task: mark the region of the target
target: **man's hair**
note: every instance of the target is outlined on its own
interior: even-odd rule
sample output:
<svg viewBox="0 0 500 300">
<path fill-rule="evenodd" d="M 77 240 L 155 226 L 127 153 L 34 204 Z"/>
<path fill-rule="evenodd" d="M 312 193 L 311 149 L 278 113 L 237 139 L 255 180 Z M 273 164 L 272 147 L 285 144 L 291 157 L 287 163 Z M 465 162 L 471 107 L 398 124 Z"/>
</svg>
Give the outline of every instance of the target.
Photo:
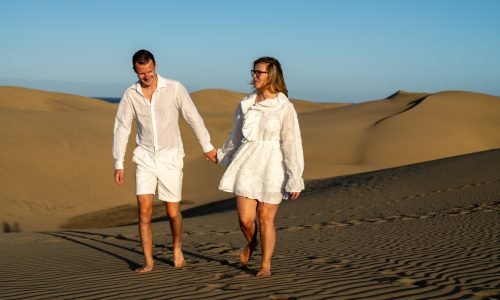
<svg viewBox="0 0 500 300">
<path fill-rule="evenodd" d="M 155 59 L 153 55 L 150 51 L 144 49 L 137 51 L 133 56 L 132 60 L 133 64 L 133 68 L 135 72 L 136 70 L 135 65 L 137 64 L 144 65 L 148 63 L 149 61 L 153 61 L 153 64 L 156 64 Z"/>
<path fill-rule="evenodd" d="M 255 66 L 260 63 L 267 63 L 268 80 L 266 84 L 261 90 L 269 89 L 271 92 L 276 93 L 281 92 L 287 96 L 288 96 L 288 92 L 283 73 L 280 62 L 276 59 L 272 57 L 261 57 L 257 59 L 253 62 L 253 67 L 255 70 Z"/>
</svg>

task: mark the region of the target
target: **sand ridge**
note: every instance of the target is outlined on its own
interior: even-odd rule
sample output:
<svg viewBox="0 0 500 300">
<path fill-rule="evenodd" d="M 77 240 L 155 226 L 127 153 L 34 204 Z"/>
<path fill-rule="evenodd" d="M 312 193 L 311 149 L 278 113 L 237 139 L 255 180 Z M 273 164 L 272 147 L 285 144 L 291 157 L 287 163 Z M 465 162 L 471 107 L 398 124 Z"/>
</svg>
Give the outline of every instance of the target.
<svg viewBox="0 0 500 300">
<path fill-rule="evenodd" d="M 2 137 L 2 149 L 0 156 L 0 219 L 5 229 L 26 231 L 55 229 L 73 218 L 115 208 L 134 205 L 134 169 L 130 160 L 134 144 L 134 132 L 129 142 L 125 167 L 127 184 L 120 188 L 113 183 L 113 164 L 111 156 L 112 129 L 117 105 L 78 96 L 13 87 L 0 87 L 0 133 Z M 500 119 L 500 97 L 461 91 L 449 91 L 431 94 L 400 91 L 386 98 L 356 104 L 334 103 L 315 103 L 302 100 L 292 100 L 299 114 L 303 140 L 306 166 L 304 177 L 308 180 L 338 176 L 405 165 L 440 158 L 493 149 L 500 147 Z M 224 170 L 203 160 L 201 149 L 190 130 L 181 120 L 181 132 L 186 152 L 184 173 L 183 206 L 185 210 L 232 196 L 218 191 L 217 186 Z M 193 93 L 192 97 L 204 119 L 215 146 L 221 146 L 232 127 L 232 115 L 237 104 L 245 94 L 223 90 L 206 90 Z"/>
</svg>

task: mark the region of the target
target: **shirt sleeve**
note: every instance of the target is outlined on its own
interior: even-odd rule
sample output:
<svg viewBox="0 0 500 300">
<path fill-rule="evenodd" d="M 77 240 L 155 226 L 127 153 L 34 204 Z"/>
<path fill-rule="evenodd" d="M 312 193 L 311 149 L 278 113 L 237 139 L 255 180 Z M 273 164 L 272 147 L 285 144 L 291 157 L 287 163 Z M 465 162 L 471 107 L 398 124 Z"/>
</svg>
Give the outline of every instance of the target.
<svg viewBox="0 0 500 300">
<path fill-rule="evenodd" d="M 132 122 L 134 118 L 134 111 L 129 99 L 124 95 L 121 100 L 118 106 L 117 113 L 115 118 L 114 131 L 114 135 L 112 149 L 113 157 L 115 161 L 115 169 L 124 169 L 124 160 L 128 141 L 131 130 Z"/>
<path fill-rule="evenodd" d="M 179 83 L 177 87 L 177 100 L 179 107 L 186 122 L 189 124 L 202 148 L 204 153 L 208 152 L 214 149 L 214 147 L 211 143 L 211 141 L 209 133 L 205 126 L 204 122 L 187 91 L 183 85 Z"/>
<path fill-rule="evenodd" d="M 233 128 L 229 136 L 223 145 L 222 148 L 218 149 L 217 154 L 217 158 L 220 165 L 227 167 L 231 162 L 235 153 L 241 145 L 243 138 L 242 129 L 243 119 L 243 115 L 241 105 L 238 106 L 234 114 Z"/>
<path fill-rule="evenodd" d="M 291 102 L 284 115 L 283 123 L 281 131 L 281 147 L 284 159 L 286 174 L 286 183 L 285 190 L 288 192 L 301 192 L 304 188 L 304 182 L 302 177 L 304 168 L 304 160 L 301 135 L 298 120 L 297 114 Z"/>
</svg>

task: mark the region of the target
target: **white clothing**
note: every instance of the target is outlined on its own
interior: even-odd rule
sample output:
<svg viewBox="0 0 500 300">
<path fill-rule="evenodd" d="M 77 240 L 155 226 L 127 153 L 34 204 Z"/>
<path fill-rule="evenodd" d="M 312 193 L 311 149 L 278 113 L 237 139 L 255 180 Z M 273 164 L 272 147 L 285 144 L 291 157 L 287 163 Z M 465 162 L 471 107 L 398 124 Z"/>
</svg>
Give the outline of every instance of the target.
<svg viewBox="0 0 500 300">
<path fill-rule="evenodd" d="M 256 94 L 252 94 L 243 99 L 238 106 L 234 114 L 234 122 L 232 131 L 222 148 L 218 150 L 217 157 L 221 165 L 226 166 L 227 168 L 220 182 L 219 189 L 263 202 L 277 204 L 283 199 L 287 199 L 290 192 L 301 192 L 304 188 L 304 183 L 302 177 L 304 166 L 302 143 L 297 115 L 293 105 L 283 93 L 279 93 L 275 99 L 268 99 L 255 103 Z"/>
<path fill-rule="evenodd" d="M 117 114 L 115 119 L 113 147 L 113 156 L 115 160 L 115 169 L 123 169 L 123 163 L 127 144 L 131 129 L 132 120 L 136 119 L 137 126 L 136 145 L 149 153 L 148 158 L 141 162 L 149 166 L 157 166 L 158 162 L 155 158 L 166 150 L 171 150 L 183 157 L 184 153 L 179 127 L 179 110 L 193 130 L 204 152 L 208 152 L 215 148 L 210 142 L 210 136 L 201 117 L 184 86 L 179 82 L 158 76 L 157 86 L 150 101 L 144 97 L 140 83 L 136 83 L 127 88 L 118 106 Z"/>
<path fill-rule="evenodd" d="M 137 123 L 136 147 L 133 154 L 133 161 L 136 165 L 136 195 L 155 194 L 158 185 L 158 198 L 163 201 L 176 202 L 181 201 L 183 159 L 184 151 L 179 128 L 179 110 L 193 130 L 204 152 L 208 152 L 215 148 L 210 142 L 210 136 L 200 115 L 185 88 L 181 83 L 158 76 L 157 86 L 150 101 L 143 96 L 142 89 L 139 82 L 135 83 L 126 90 L 119 104 L 114 127 L 113 154 L 115 161 L 115 169 L 123 169 L 126 148 L 131 129 L 133 118 Z"/>
<path fill-rule="evenodd" d="M 156 190 L 158 187 L 158 199 L 163 201 L 172 202 L 181 202 L 183 170 L 183 158 L 178 149 L 168 150 L 164 150 L 158 153 L 154 158 L 154 163 L 151 163 L 151 156 L 149 152 L 138 146 L 134 151 L 133 160 L 136 165 L 136 195 L 156 194 Z"/>
</svg>

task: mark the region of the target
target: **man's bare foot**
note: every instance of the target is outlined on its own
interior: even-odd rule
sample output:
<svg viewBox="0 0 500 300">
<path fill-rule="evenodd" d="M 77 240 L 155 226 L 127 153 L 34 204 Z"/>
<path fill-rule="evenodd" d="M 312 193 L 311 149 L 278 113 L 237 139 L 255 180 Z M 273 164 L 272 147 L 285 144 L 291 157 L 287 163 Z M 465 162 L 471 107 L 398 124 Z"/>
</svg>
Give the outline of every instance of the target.
<svg viewBox="0 0 500 300">
<path fill-rule="evenodd" d="M 255 241 L 248 243 L 242 250 L 240 254 L 240 262 L 243 266 L 247 266 L 248 263 L 251 258 L 252 255 L 258 244 L 258 242 L 256 239 Z"/>
<path fill-rule="evenodd" d="M 270 269 L 264 268 L 263 268 L 255 275 L 258 277 L 264 277 L 271 276 L 271 273 Z"/>
<path fill-rule="evenodd" d="M 174 268 L 179 269 L 186 267 L 186 262 L 183 256 L 183 254 L 181 248 L 174 248 L 173 254 L 174 264 Z"/>
<path fill-rule="evenodd" d="M 147 273 L 152 271 L 153 270 L 153 266 L 145 266 L 135 269 L 135 272 L 138 273 Z"/>
</svg>

